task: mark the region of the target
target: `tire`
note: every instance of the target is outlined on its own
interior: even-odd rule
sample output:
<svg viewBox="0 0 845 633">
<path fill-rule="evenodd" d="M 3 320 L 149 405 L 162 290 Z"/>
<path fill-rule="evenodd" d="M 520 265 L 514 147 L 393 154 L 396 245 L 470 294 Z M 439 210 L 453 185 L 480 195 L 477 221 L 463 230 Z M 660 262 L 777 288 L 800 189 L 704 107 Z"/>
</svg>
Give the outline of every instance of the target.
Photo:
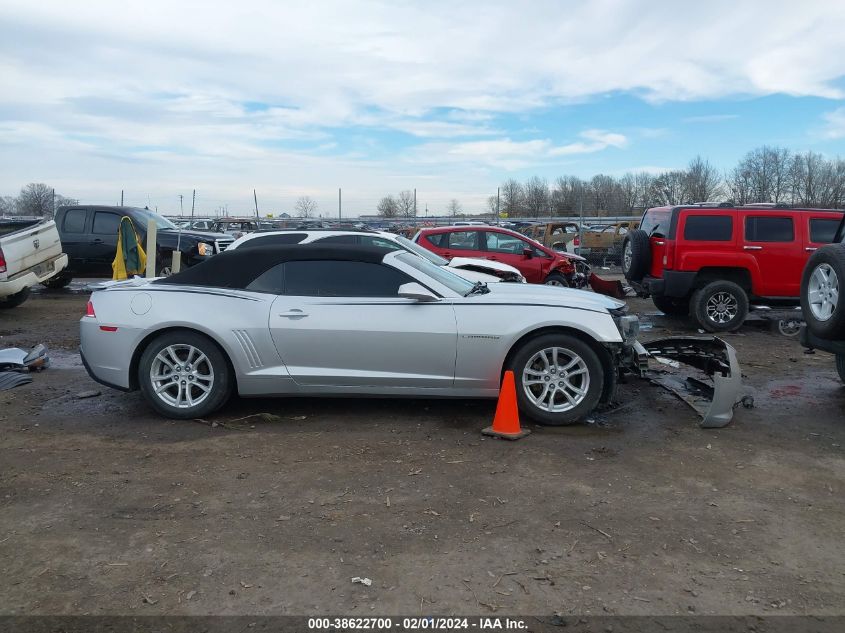
<svg viewBox="0 0 845 633">
<path fill-rule="evenodd" d="M 638 282 L 642 280 L 650 269 L 651 259 L 650 244 L 648 234 L 641 230 L 637 229 L 628 233 L 624 239 L 622 246 L 621 257 L 621 264 L 623 273 L 629 281 Z"/>
<path fill-rule="evenodd" d="M 824 339 L 834 339 L 845 338 L 845 298 L 842 293 L 845 288 L 845 244 L 824 246 L 811 255 L 805 267 L 801 283 L 801 306 L 807 326 L 812 333 Z"/>
<path fill-rule="evenodd" d="M 188 330 L 176 330 L 161 335 L 148 344 L 141 357 L 138 368 L 138 380 L 142 394 L 150 406 L 163 416 L 175 419 L 190 419 L 202 417 L 212 413 L 224 405 L 231 395 L 233 380 L 227 360 L 220 348 L 207 336 Z M 186 380 L 175 381 L 153 380 L 153 370 L 158 377 L 170 376 L 176 373 L 176 366 Z M 186 393 L 199 400 L 194 405 L 189 404 Z M 156 390 L 166 386 L 170 381 L 173 385 L 156 394 Z M 192 349 L 205 357 L 192 353 Z M 188 365 L 189 357 L 193 362 Z M 207 393 L 202 387 L 208 387 Z"/>
<path fill-rule="evenodd" d="M 565 276 L 557 272 L 553 272 L 548 275 L 544 281 L 544 285 L 564 287 L 569 287 L 569 283 Z"/>
<path fill-rule="evenodd" d="M 527 417 L 540 424 L 558 426 L 573 424 L 591 412 L 598 404 L 604 388 L 604 369 L 597 353 L 581 339 L 568 334 L 547 334 L 529 340 L 516 352 L 507 368 L 514 372 L 519 410 Z M 578 375 L 569 373 L 570 380 L 558 380 L 556 385 L 552 380 L 555 375 L 560 379 L 562 366 L 576 362 L 569 372 L 578 371 Z M 541 358 L 544 351 L 550 367 L 544 371 Z M 556 348 L 558 362 L 554 372 L 550 371 Z M 548 384 L 555 389 L 550 394 Z M 549 404 L 558 410 L 548 410 Z M 545 408 L 541 408 L 538 403 L 544 404 Z M 534 383 L 526 381 L 543 381 Z"/>
<path fill-rule="evenodd" d="M 59 289 L 67 287 L 72 281 L 73 277 L 64 273 L 60 273 L 42 282 L 42 285 L 49 289 Z"/>
<path fill-rule="evenodd" d="M 836 354 L 836 368 L 839 375 L 841 381 L 845 384 L 845 354 Z"/>
<path fill-rule="evenodd" d="M 741 327 L 749 312 L 749 302 L 746 292 L 736 283 L 728 281 L 714 281 L 695 292 L 691 301 L 691 309 L 694 317 L 702 329 L 713 333 L 735 331 Z"/>
<path fill-rule="evenodd" d="M 27 287 L 17 293 L 0 299 L 0 309 L 11 309 L 19 306 L 29 298 L 30 294 L 30 289 Z"/>
<path fill-rule="evenodd" d="M 661 295 L 652 295 L 651 298 L 656 308 L 668 316 L 684 317 L 689 315 L 690 309 L 690 298 L 681 298 L 669 297 Z"/>
</svg>

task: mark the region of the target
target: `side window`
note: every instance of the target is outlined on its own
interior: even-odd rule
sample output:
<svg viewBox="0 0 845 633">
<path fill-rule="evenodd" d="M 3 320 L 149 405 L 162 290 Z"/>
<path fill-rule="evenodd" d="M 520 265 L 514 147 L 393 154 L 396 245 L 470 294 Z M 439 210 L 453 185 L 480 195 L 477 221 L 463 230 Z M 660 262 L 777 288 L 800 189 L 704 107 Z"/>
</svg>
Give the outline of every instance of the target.
<svg viewBox="0 0 845 633">
<path fill-rule="evenodd" d="M 814 218 L 809 221 L 810 231 L 810 242 L 817 243 L 829 243 L 833 242 L 837 230 L 840 223 L 840 219 L 828 219 Z"/>
<path fill-rule="evenodd" d="M 269 235 L 254 238 L 243 243 L 239 248 L 251 248 L 265 246 L 274 246 L 295 244 L 299 244 L 307 235 L 303 233 L 292 233 L 288 234 Z"/>
<path fill-rule="evenodd" d="M 491 231 L 486 233 L 487 241 L 487 250 L 491 252 L 503 253 L 504 254 L 522 255 L 525 248 L 531 248 L 530 244 L 520 239 L 510 235 Z"/>
<path fill-rule="evenodd" d="M 323 244 L 339 244 L 352 245 L 359 244 L 358 235 L 336 235 L 316 240 L 313 242 Z"/>
<path fill-rule="evenodd" d="M 733 218 L 729 216 L 705 215 L 690 215 L 686 217 L 684 229 L 684 239 L 692 241 L 731 241 L 733 232 Z"/>
<path fill-rule="evenodd" d="M 84 233 L 87 210 L 83 209 L 71 209 L 66 212 L 63 222 L 62 228 L 65 233 Z"/>
<path fill-rule="evenodd" d="M 390 249 L 393 250 L 400 250 L 401 247 L 395 242 L 381 237 L 373 236 L 362 236 L 360 238 L 360 244 L 366 246 Z"/>
<path fill-rule="evenodd" d="M 794 239 L 794 232 L 793 219 L 790 217 L 768 217 L 752 216 L 745 219 L 745 236 L 747 241 L 760 242 L 792 242 Z"/>
<path fill-rule="evenodd" d="M 431 234 L 425 237 L 432 244 L 436 247 L 440 248 L 444 248 L 448 245 L 447 236 L 449 234 L 443 233 L 437 233 L 435 234 Z"/>
<path fill-rule="evenodd" d="M 285 281 L 285 294 L 295 296 L 352 297 L 397 297 L 399 286 L 414 280 L 403 273 L 386 265 L 352 261 L 336 261 L 318 260 L 316 261 L 292 261 L 285 263 L 284 277 Z"/>
<path fill-rule="evenodd" d="M 463 250 L 480 250 L 479 241 L 478 237 L 479 233 L 475 231 L 456 231 L 448 233 L 448 248 Z"/>
<path fill-rule="evenodd" d="M 92 232 L 95 234 L 110 235 L 116 235 L 120 224 L 121 216 L 114 213 L 97 211 L 94 216 Z"/>
<path fill-rule="evenodd" d="M 269 269 L 260 275 L 247 286 L 246 290 L 257 292 L 263 292 L 273 294 L 283 294 L 284 290 L 284 263 L 275 266 Z"/>
</svg>

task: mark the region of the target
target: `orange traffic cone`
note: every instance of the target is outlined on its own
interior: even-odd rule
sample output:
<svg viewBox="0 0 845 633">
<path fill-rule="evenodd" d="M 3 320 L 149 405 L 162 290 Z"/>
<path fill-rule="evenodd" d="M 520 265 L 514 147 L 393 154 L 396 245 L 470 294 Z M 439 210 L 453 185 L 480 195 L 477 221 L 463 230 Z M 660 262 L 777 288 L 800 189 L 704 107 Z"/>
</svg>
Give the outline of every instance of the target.
<svg viewBox="0 0 845 633">
<path fill-rule="evenodd" d="M 519 419 L 514 376 L 511 370 L 505 372 L 498 400 L 493 425 L 482 430 L 482 434 L 510 440 L 517 440 L 529 434 L 531 430 L 521 429 Z"/>
</svg>

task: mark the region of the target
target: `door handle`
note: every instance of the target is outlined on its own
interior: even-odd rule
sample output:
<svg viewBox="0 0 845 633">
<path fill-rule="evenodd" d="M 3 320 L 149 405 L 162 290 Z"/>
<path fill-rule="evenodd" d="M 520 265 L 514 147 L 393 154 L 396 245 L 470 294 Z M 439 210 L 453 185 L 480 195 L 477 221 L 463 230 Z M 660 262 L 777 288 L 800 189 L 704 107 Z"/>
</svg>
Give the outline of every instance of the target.
<svg viewBox="0 0 845 633">
<path fill-rule="evenodd" d="M 308 316 L 308 314 L 299 309 L 291 309 L 291 310 L 279 314 L 280 317 L 293 318 L 300 318 Z"/>
<path fill-rule="evenodd" d="M 743 247 L 745 251 L 746 250 L 754 250 L 752 251 L 762 250 L 762 246 L 751 246 L 747 245 Z"/>
<path fill-rule="evenodd" d="M 804 250 L 808 252 L 813 252 L 819 249 L 816 247 L 805 247 L 805 249 Z"/>
<path fill-rule="evenodd" d="M 98 238 L 91 240 L 90 244 L 99 244 L 103 243 L 103 240 Z"/>
</svg>

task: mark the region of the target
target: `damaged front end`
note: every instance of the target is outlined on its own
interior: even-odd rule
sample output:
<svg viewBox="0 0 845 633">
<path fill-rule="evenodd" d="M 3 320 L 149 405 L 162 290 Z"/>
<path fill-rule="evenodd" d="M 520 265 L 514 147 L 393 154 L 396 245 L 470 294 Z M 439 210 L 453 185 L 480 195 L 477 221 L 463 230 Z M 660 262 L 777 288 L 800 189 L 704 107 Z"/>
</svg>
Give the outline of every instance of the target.
<svg viewBox="0 0 845 633">
<path fill-rule="evenodd" d="M 734 408 L 740 402 L 747 407 L 752 403 L 749 398 L 742 395 L 741 371 L 734 348 L 723 340 L 715 337 L 693 337 L 679 336 L 658 339 L 644 343 L 635 342 L 628 365 L 630 371 L 668 390 L 695 410 L 701 417 L 700 427 L 705 428 L 722 428 L 732 421 Z M 697 370 L 697 375 L 687 375 L 687 366 Z"/>
</svg>

